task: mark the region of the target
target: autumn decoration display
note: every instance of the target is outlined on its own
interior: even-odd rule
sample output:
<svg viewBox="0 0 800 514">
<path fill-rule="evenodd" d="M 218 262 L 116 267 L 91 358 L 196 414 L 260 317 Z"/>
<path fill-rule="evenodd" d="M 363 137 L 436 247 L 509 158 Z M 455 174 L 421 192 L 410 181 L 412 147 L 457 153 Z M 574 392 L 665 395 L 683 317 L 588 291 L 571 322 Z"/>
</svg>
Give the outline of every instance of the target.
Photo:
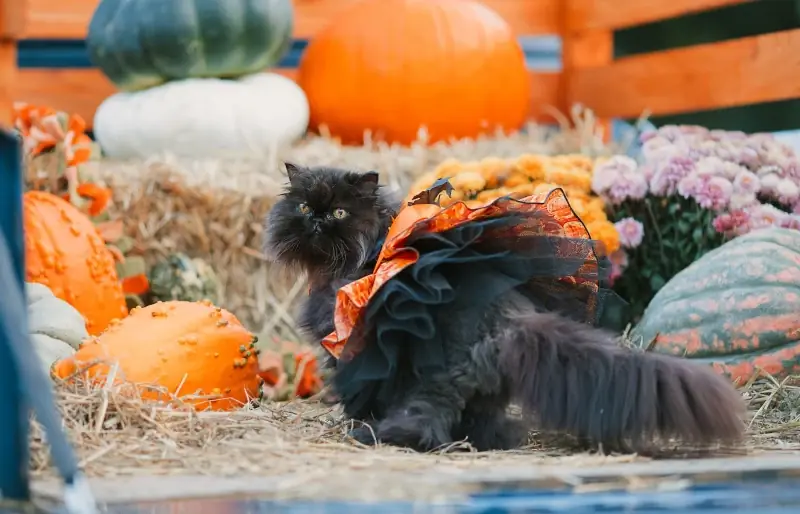
<svg viewBox="0 0 800 514">
<path fill-rule="evenodd" d="M 107 211 L 113 195 L 109 189 L 84 179 L 81 166 L 99 155 L 98 148 L 85 133 L 86 123 L 80 116 L 63 113 L 50 108 L 17 102 L 14 106 L 14 126 L 22 136 L 24 153 L 33 170 L 27 177 L 28 189 L 34 191 L 46 191 L 60 196 L 91 221 L 114 259 L 117 274 L 122 283 L 123 290 L 132 304 L 140 303 L 136 298 L 149 290 L 144 263 L 142 256 L 129 254 L 133 247 L 133 241 L 124 235 L 122 219 L 111 220 Z M 49 168 L 40 170 L 37 162 L 50 156 L 47 162 L 55 167 L 55 172 Z"/>
<path fill-rule="evenodd" d="M 310 125 L 314 130 L 326 127 L 332 136 L 347 144 L 362 144 L 366 130 L 373 139 L 392 143 L 409 144 L 418 138 L 421 127 L 425 126 L 429 142 L 478 136 L 483 133 L 494 133 L 497 129 L 518 130 L 528 118 L 532 86 L 523 51 L 513 30 L 501 16 L 477 0 L 364 0 L 340 11 L 310 42 L 299 65 L 298 82 L 307 95 L 311 111 Z"/>
</svg>

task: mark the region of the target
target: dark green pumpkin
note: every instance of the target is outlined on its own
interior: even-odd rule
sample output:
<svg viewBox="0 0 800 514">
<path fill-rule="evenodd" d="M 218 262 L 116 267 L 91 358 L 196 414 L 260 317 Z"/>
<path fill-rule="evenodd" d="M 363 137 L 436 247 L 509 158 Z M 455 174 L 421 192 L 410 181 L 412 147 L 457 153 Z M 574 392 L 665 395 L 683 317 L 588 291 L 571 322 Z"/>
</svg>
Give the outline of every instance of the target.
<svg viewBox="0 0 800 514">
<path fill-rule="evenodd" d="M 728 242 L 707 254 L 679 273 L 658 292 L 648 306 L 641 321 L 632 333 L 635 340 L 657 352 L 681 356 L 708 364 L 738 384 L 745 383 L 762 370 L 779 377 L 800 373 L 800 231 L 780 228 L 770 228 L 755 231 Z"/>
<path fill-rule="evenodd" d="M 276 64 L 285 54 L 291 43 L 293 24 L 293 8 L 291 0 L 101 0 L 91 19 L 86 42 L 90 59 L 118 88 L 128 91 L 144 89 L 172 80 L 201 77 L 232 78 L 260 71 Z"/>
</svg>

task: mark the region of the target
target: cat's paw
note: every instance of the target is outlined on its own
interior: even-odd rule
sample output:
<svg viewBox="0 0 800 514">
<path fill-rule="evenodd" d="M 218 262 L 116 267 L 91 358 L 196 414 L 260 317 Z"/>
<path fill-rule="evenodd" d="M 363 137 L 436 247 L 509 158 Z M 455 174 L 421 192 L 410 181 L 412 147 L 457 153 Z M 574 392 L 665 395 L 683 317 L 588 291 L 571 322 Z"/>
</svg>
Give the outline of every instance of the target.
<svg viewBox="0 0 800 514">
<path fill-rule="evenodd" d="M 374 446 L 379 442 L 376 438 L 375 432 L 369 425 L 365 424 L 349 431 L 347 435 L 349 437 L 361 444 L 369 446 Z"/>
<path fill-rule="evenodd" d="M 446 445 L 452 442 L 451 435 L 442 421 L 435 417 L 419 415 L 395 415 L 387 418 L 379 423 L 377 433 L 379 440 L 383 443 L 412 449 L 422 452 L 430 451 Z"/>
<path fill-rule="evenodd" d="M 518 448 L 527 442 L 528 432 L 528 425 L 523 420 L 513 419 L 503 416 L 491 419 L 477 420 L 468 426 L 465 431 L 467 441 L 478 451 L 509 450 Z"/>
</svg>

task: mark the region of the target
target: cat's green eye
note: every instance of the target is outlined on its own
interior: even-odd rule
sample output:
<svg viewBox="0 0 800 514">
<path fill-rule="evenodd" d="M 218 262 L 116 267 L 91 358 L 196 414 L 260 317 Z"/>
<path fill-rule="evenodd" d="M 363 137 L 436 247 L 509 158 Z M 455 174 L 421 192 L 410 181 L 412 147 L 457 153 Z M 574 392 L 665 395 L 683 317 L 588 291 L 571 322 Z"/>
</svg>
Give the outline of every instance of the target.
<svg viewBox="0 0 800 514">
<path fill-rule="evenodd" d="M 338 208 L 333 211 L 333 217 L 336 219 L 343 219 L 347 217 L 348 213 L 345 209 L 339 208 Z"/>
<path fill-rule="evenodd" d="M 300 213 L 305 215 L 310 213 L 311 211 L 310 207 L 306 204 L 301 202 L 298 206 L 298 210 Z"/>
</svg>

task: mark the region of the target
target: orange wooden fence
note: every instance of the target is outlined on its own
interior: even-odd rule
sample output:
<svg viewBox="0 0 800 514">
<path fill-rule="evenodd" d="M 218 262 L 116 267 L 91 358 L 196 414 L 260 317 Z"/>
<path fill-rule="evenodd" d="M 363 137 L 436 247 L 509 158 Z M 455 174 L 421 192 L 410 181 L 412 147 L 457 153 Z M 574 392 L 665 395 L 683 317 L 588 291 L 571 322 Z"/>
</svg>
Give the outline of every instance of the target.
<svg viewBox="0 0 800 514">
<path fill-rule="evenodd" d="M 612 38 L 614 30 L 751 0 L 482 0 L 507 20 L 519 35 L 560 35 L 562 39 L 562 71 L 556 72 L 532 71 L 532 119 L 546 119 L 546 106 L 564 109 L 577 101 L 591 108 L 601 117 L 634 117 L 646 110 L 655 115 L 673 114 L 771 101 L 800 98 L 800 29 L 627 57 L 614 60 Z M 114 92 L 114 87 L 97 69 L 16 69 L 15 39 L 83 39 L 97 0 L 0 0 L 0 106 L 14 99 L 49 105 L 59 109 L 79 113 L 90 123 L 95 110 L 102 100 Z M 311 39 L 332 16 L 357 0 L 294 0 L 296 16 L 295 38 Z M 295 70 L 279 70 L 292 77 Z"/>
</svg>

